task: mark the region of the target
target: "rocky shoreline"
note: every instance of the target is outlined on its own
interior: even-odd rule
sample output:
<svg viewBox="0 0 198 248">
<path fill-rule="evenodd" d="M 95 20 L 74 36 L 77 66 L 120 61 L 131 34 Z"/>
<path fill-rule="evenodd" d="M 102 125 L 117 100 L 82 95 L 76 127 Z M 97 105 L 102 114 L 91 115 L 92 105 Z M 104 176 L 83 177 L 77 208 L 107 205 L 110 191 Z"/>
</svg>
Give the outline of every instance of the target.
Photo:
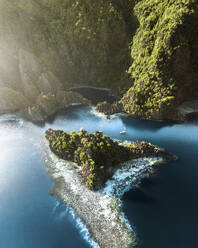
<svg viewBox="0 0 198 248">
<path fill-rule="evenodd" d="M 190 101 L 185 101 L 181 104 L 175 108 L 175 110 L 171 113 L 167 114 L 166 116 L 160 115 L 153 115 L 151 118 L 141 117 L 143 119 L 149 119 L 155 121 L 172 121 L 176 123 L 190 122 L 198 120 L 198 103 L 197 99 L 193 99 Z M 118 101 L 113 103 L 110 103 L 105 101 L 97 104 L 95 110 L 98 112 L 104 114 L 108 119 L 111 115 L 119 113 L 124 113 L 129 116 L 133 116 L 139 118 L 138 115 L 134 114 L 130 114 L 125 111 L 122 101 Z"/>
<path fill-rule="evenodd" d="M 46 70 L 36 57 L 31 53 L 20 48 L 17 55 L 17 63 L 13 57 L 9 58 L 10 62 L 6 65 L 14 73 L 7 73 L 4 67 L 4 79 L 0 79 L 0 114 L 5 114 L 9 113 L 20 112 L 21 116 L 26 119 L 35 123 L 44 123 L 47 119 L 49 117 L 53 115 L 59 110 L 67 108 L 76 104 L 87 104 L 91 103 L 79 93 L 69 90 L 69 84 L 61 82 L 52 72 Z M 0 57 L 2 57 L 1 50 L 0 52 Z M 2 69 L 0 64 L 0 73 Z"/>
<path fill-rule="evenodd" d="M 72 208 L 77 216 L 85 223 L 93 240 L 102 248 L 128 248 L 136 242 L 134 233 L 129 229 L 121 213 L 121 201 L 117 198 L 112 197 L 96 192 L 90 190 L 85 186 L 79 173 L 79 169 L 75 167 L 69 162 L 58 159 L 48 148 L 47 144 L 45 144 L 45 162 L 48 172 L 54 181 L 54 185 L 52 189 L 49 193 L 55 195 L 58 200 L 64 203 Z"/>
<path fill-rule="evenodd" d="M 142 178 L 150 175 L 154 172 L 157 165 L 169 160 L 177 159 L 175 156 L 164 151 L 157 147 L 160 156 L 149 156 L 149 154 L 139 155 L 128 161 L 124 162 L 117 166 L 113 176 L 107 180 L 103 188 L 96 191 L 91 190 L 85 183 L 82 176 L 82 169 L 78 164 L 71 161 L 61 159 L 52 152 L 47 141 L 45 141 L 43 147 L 43 156 L 47 170 L 54 182 L 54 185 L 48 194 L 55 195 L 57 199 L 72 208 L 77 216 L 85 223 L 92 238 L 98 244 L 100 248 L 128 248 L 136 243 L 136 239 L 135 234 L 123 216 L 121 208 L 122 204 L 120 199 L 123 194 L 132 187 L 137 185 L 137 184 Z M 126 146 L 130 145 L 121 142 L 120 145 Z"/>
</svg>

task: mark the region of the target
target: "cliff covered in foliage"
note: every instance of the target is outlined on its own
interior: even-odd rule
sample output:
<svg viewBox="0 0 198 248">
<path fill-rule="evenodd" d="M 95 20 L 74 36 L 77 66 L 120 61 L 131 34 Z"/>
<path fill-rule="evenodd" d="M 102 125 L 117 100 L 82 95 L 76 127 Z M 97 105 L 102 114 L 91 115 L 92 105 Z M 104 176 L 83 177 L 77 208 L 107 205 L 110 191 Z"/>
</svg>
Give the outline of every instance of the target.
<svg viewBox="0 0 198 248">
<path fill-rule="evenodd" d="M 96 1 L 84 0 L 38 0 L 1 0 L 0 5 L 0 28 L 3 35 L 0 38 L 0 89 L 10 88 L 14 91 L 13 97 L 20 94 L 26 98 L 26 106 L 30 107 L 27 113 L 36 111 L 36 116 L 42 115 L 42 108 L 38 104 L 37 95 L 56 95 L 74 85 L 85 84 L 111 88 L 122 96 L 121 103 L 125 112 L 144 118 L 163 119 L 167 118 L 177 120 L 182 119 L 178 110 L 179 106 L 184 102 L 196 99 L 198 95 L 198 66 L 197 62 L 198 56 L 198 30 L 197 26 L 198 16 L 198 5 L 195 0 L 125 0 L 100 0 Z M 4 97 L 1 104 L 7 105 L 1 112 L 11 109 L 15 110 L 21 108 L 21 103 L 13 109 L 9 99 Z"/>
<path fill-rule="evenodd" d="M 179 119 L 177 108 L 182 102 L 196 98 L 198 95 L 198 30 L 197 26 L 198 16 L 198 3 L 193 0 L 164 0 L 158 1 L 149 0 L 145 1 L 140 1 L 135 5 L 134 12 L 138 19 L 139 23 L 139 27 L 133 39 L 131 50 L 131 54 L 133 61 L 128 71 L 131 76 L 132 86 L 122 98 L 122 102 L 127 113 L 134 114 L 141 117 L 161 119 L 165 118 L 174 119 Z"/>
</svg>

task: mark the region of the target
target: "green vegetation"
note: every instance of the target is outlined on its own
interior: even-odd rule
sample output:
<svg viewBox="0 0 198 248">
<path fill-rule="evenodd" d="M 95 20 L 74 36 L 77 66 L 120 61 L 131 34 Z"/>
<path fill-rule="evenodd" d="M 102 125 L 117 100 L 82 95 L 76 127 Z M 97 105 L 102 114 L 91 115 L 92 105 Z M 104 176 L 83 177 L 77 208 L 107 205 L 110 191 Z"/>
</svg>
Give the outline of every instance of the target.
<svg viewBox="0 0 198 248">
<path fill-rule="evenodd" d="M 159 156 L 163 154 L 163 156 L 166 154 L 153 145 L 147 142 L 140 142 L 136 141 L 127 146 L 119 145 L 118 142 L 114 141 L 102 133 L 98 132 L 91 134 L 85 131 L 75 132 L 66 132 L 59 130 L 54 130 L 50 129 L 46 131 L 46 137 L 50 144 L 50 150 L 54 153 L 60 158 L 65 160 L 69 160 L 75 162 L 80 166 L 81 170 L 81 174 L 84 182 L 88 188 L 93 189 L 97 189 L 101 187 L 113 174 L 115 170 L 121 163 L 129 160 L 135 158 L 150 156 Z"/>
<path fill-rule="evenodd" d="M 6 81 L 12 89 L 24 91 L 20 87 L 20 83 L 14 88 L 13 78 L 20 82 L 17 69 L 25 66 L 20 65 L 19 51 L 27 51 L 32 61 L 28 68 L 35 65 L 34 60 L 38 65 L 40 72 L 33 70 L 24 75 L 24 79 L 28 78 L 36 86 L 25 90 L 31 93 L 35 87 L 34 94 L 38 96 L 37 89 L 43 92 L 43 88 L 46 94 L 50 91 L 55 91 L 57 85 L 64 89 L 76 84 L 86 84 L 111 88 L 115 91 L 119 92 L 122 97 L 120 107 L 123 103 L 125 112 L 146 118 L 154 118 L 159 119 L 168 118 L 177 119 L 176 112 L 178 106 L 184 101 L 198 98 L 198 38 L 197 33 L 198 5 L 195 0 L 111 0 L 99 0 L 95 1 L 89 0 L 8 0 L 0 0 L 0 28 L 3 34 L 0 38 L 0 55 L 4 54 L 3 61 L 9 61 L 5 68 L 12 68 L 9 74 L 14 76 L 4 77 L 2 81 Z M 0 62 L 0 81 L 3 74 Z M 50 82 L 49 87 L 44 84 L 48 81 Z M 43 83 L 45 87 L 40 87 Z"/>
<path fill-rule="evenodd" d="M 117 113 L 123 112 L 123 106 L 121 102 L 116 102 L 112 103 L 112 104 L 105 101 L 103 102 L 101 102 L 96 105 L 96 110 L 99 112 L 101 112 L 105 114 L 105 115 L 109 115 Z"/>
<path fill-rule="evenodd" d="M 163 0 L 159 1 L 151 0 L 141 0 L 135 6 L 134 11 L 138 19 L 140 25 L 133 39 L 131 51 L 133 62 L 128 71 L 133 82 L 133 86 L 127 92 L 122 99 L 123 104 L 126 112 L 137 115 L 141 117 L 151 118 L 155 116 L 168 117 L 168 113 L 174 109 L 173 107 L 186 99 L 191 99 L 195 94 L 192 89 L 196 87 L 196 83 L 198 79 L 198 65 L 197 61 L 198 55 L 198 41 L 196 24 L 198 19 L 197 10 L 197 5 L 194 0 Z"/>
</svg>

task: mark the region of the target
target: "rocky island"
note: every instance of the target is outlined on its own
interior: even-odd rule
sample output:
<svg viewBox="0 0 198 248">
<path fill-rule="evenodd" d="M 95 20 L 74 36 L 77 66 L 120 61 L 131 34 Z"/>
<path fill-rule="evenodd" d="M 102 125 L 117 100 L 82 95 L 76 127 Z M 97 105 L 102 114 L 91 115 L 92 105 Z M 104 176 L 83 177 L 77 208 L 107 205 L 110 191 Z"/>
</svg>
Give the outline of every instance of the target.
<svg viewBox="0 0 198 248">
<path fill-rule="evenodd" d="M 86 225 L 94 241 L 102 248 L 121 248 L 119 247 L 128 248 L 136 242 L 135 234 L 126 221 L 121 212 L 121 201 L 117 195 L 105 194 L 105 188 L 110 180 L 115 179 L 117 173 L 123 174 L 122 179 L 117 180 L 114 187 L 118 186 L 123 189 L 131 183 L 135 183 L 144 175 L 151 174 L 154 170 L 155 165 L 169 160 L 176 159 L 175 156 L 150 143 L 142 141 L 137 141 L 125 144 L 120 143 L 99 132 L 89 133 L 83 130 L 79 132 L 65 132 L 61 130 L 56 130 L 48 129 L 45 134 L 49 144 L 45 144 L 46 165 L 49 173 L 54 181 L 54 186 L 48 193 L 56 195 L 57 199 L 70 206 Z"/>
</svg>

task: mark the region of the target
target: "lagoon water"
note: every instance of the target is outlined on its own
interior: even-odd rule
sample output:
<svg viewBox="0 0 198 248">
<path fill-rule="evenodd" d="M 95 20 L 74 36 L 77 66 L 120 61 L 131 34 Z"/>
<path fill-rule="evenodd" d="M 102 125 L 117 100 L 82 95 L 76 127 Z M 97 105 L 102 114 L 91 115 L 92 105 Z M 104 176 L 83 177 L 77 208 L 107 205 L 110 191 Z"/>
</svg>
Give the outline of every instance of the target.
<svg viewBox="0 0 198 248">
<path fill-rule="evenodd" d="M 89 107 L 79 107 L 60 112 L 52 122 L 40 127 L 20 119 L 13 115 L 1 116 L 0 121 L 0 248 L 83 248 L 90 247 L 90 243 L 85 240 L 86 232 L 79 227 L 79 223 L 65 206 L 57 202 L 55 198 L 47 194 L 53 183 L 45 170 L 41 154 L 42 149 L 41 140 L 43 139 L 45 130 L 49 128 L 78 131 L 81 127 L 90 132 L 101 130 L 112 138 L 132 140 L 146 140 L 163 147 L 167 150 L 179 156 L 180 160 L 161 166 L 157 173 L 150 178 L 144 180 L 138 188 L 130 190 L 123 197 L 123 211 L 136 232 L 138 241 L 137 248 L 196 248 L 198 243 L 198 134 L 198 124 L 184 124 L 158 123 L 135 119 L 131 117 L 121 116 L 108 120 L 93 113 Z M 125 128 L 127 133 L 122 136 L 119 132 Z"/>
</svg>

